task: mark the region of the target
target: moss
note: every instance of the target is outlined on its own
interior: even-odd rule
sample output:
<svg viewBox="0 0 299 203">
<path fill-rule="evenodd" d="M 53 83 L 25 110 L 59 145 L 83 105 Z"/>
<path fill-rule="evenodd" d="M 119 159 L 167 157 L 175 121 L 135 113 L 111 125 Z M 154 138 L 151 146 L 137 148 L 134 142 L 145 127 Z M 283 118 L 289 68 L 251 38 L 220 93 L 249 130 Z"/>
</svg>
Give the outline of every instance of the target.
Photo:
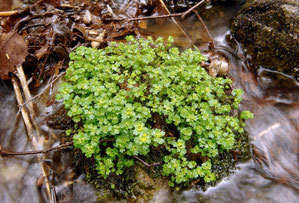
<svg viewBox="0 0 299 203">
<path fill-rule="evenodd" d="M 292 1 L 280 0 L 253 0 L 246 3 L 235 19 L 232 25 L 233 34 L 239 42 L 241 42 L 246 49 L 248 54 L 252 55 L 252 64 L 257 67 L 260 66 L 280 71 L 295 76 L 298 80 L 299 52 L 299 45 L 298 36 L 299 32 L 297 24 L 299 20 L 299 8 Z"/>
<path fill-rule="evenodd" d="M 86 179 L 99 190 L 99 199 L 106 199 L 112 197 L 140 198 L 146 201 L 152 198 L 154 194 L 162 188 L 174 186 L 178 189 L 191 186 L 199 181 L 202 187 L 212 185 L 223 176 L 228 174 L 238 158 L 233 150 L 243 151 L 243 142 L 248 137 L 244 132 L 245 120 L 254 117 L 249 111 L 239 111 L 238 106 L 242 99 L 243 90 L 237 89 L 231 90 L 231 79 L 219 77 L 213 78 L 198 64 L 206 58 L 199 53 L 190 49 L 182 53 L 176 48 L 171 48 L 172 37 L 166 47 L 161 37 L 154 42 L 150 37 L 147 41 L 142 39 L 136 40 L 132 36 L 127 38 L 128 43 L 111 44 L 104 51 L 81 47 L 71 54 L 71 62 L 66 77 L 68 82 L 62 84 L 58 98 L 63 98 L 65 106 L 76 124 L 72 134 L 75 147 L 81 150 L 75 150 L 75 164 L 80 172 L 86 173 Z M 152 164 L 150 167 L 146 162 Z"/>
<path fill-rule="evenodd" d="M 128 169 L 121 175 L 117 176 L 112 174 L 106 179 L 98 175 L 95 169 L 95 163 L 93 159 L 87 158 L 78 150 L 74 150 L 74 164 L 77 170 L 77 173 L 82 173 L 86 174 L 86 180 L 93 185 L 97 190 L 98 199 L 103 201 L 124 199 L 123 198 L 135 200 L 139 202 L 148 201 L 155 197 L 158 192 L 168 193 L 174 190 L 168 186 L 168 181 L 162 177 L 161 172 L 162 167 L 160 165 L 153 168 L 146 167 L 140 163 Z M 236 144 L 236 150 L 222 153 L 220 156 L 212 160 L 213 164 L 212 170 L 216 177 L 216 181 L 209 183 L 200 182 L 195 181 L 197 187 L 204 190 L 211 186 L 215 186 L 217 182 L 223 178 L 228 176 L 235 168 L 237 162 L 249 160 L 251 156 L 247 133 L 244 133 L 238 137 Z M 162 160 L 159 152 L 157 152 L 150 158 L 145 159 L 144 161 L 153 163 L 154 162 L 158 162 Z M 190 184 L 189 187 L 194 186 L 194 184 Z M 114 188 L 110 187 L 115 184 Z"/>
</svg>

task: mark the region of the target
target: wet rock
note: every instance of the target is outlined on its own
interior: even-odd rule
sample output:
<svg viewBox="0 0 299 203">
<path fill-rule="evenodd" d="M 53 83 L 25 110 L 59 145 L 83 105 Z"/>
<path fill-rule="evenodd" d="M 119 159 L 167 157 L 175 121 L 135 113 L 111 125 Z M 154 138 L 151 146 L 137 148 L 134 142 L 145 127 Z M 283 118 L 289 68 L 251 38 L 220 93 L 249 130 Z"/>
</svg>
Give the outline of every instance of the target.
<svg viewBox="0 0 299 203">
<path fill-rule="evenodd" d="M 159 203 L 170 202 L 170 195 L 171 191 L 169 186 L 168 185 L 168 181 L 160 177 L 160 178 L 156 177 L 152 177 L 144 170 L 140 167 L 136 167 L 135 169 L 135 173 L 136 183 L 133 188 L 134 194 L 136 198 L 136 202 L 141 203 L 146 202 Z"/>
<path fill-rule="evenodd" d="M 209 75 L 214 76 L 212 77 L 221 76 L 226 76 L 228 73 L 229 69 L 229 65 L 227 61 L 223 56 L 217 55 L 213 57 L 211 57 L 211 62 L 207 68 Z"/>
<path fill-rule="evenodd" d="M 299 77 L 299 40 L 298 36 L 299 32 L 299 10 L 298 1 L 290 0 L 248 0 L 236 17 L 232 25 L 232 32 L 235 37 L 244 47 L 246 51 L 252 58 L 251 62 L 253 66 L 258 67 L 260 66 L 295 76 L 298 81 Z"/>
<path fill-rule="evenodd" d="M 47 125 L 53 129 L 58 129 L 62 130 L 69 129 L 72 127 L 73 123 L 72 119 L 69 117 L 65 115 L 65 112 L 61 111 L 57 113 L 49 116 L 47 123 Z"/>
</svg>

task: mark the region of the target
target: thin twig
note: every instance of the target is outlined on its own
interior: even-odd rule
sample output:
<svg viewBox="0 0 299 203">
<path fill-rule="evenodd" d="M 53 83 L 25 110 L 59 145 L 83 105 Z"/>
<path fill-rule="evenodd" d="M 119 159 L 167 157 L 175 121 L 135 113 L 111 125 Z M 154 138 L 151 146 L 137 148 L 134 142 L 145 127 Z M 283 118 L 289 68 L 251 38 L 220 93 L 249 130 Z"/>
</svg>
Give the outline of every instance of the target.
<svg viewBox="0 0 299 203">
<path fill-rule="evenodd" d="M 38 78 L 39 80 L 45 68 L 46 63 L 50 54 L 50 52 L 47 52 L 47 53 L 46 57 L 42 66 L 39 74 Z M 54 43 L 54 42 L 56 38 L 56 31 L 55 33 L 54 31 L 52 36 L 50 45 L 49 50 L 52 50 Z M 52 26 L 51 29 L 53 30 Z"/>
<path fill-rule="evenodd" d="M 102 20 L 109 21 L 124 21 L 122 20 L 131 21 L 136 21 L 141 20 L 156 19 L 165 18 L 176 17 L 180 17 L 185 13 L 177 13 L 173 14 L 162 15 L 156 16 L 147 16 L 143 17 L 129 18 L 106 18 Z"/>
<path fill-rule="evenodd" d="M 131 0 L 128 0 L 127 4 L 126 5 L 122 10 L 121 8 L 121 13 L 124 13 L 130 5 Z"/>
<path fill-rule="evenodd" d="M 34 133 L 33 131 L 33 127 L 30 121 L 30 118 L 28 114 L 24 108 L 23 109 L 22 107 L 21 112 L 25 126 L 27 130 L 27 134 L 29 139 L 31 140 Z M 20 88 L 17 81 L 17 78 L 13 75 L 11 80 L 12 80 L 13 87 L 16 95 L 17 103 L 19 104 L 23 103 L 23 100 Z"/>
<path fill-rule="evenodd" d="M 64 72 L 61 73 L 52 81 L 39 93 L 33 97 L 29 100 L 28 100 L 20 105 L 18 105 L 19 109 L 17 115 L 18 115 L 21 110 L 24 106 L 25 105 L 29 102 L 30 102 L 42 95 L 47 89 L 49 87 L 63 75 L 66 73 Z"/>
<path fill-rule="evenodd" d="M 135 156 L 133 157 L 144 165 L 148 167 L 151 167 L 156 166 L 161 164 L 161 162 L 154 163 L 152 164 L 148 164 L 148 163 L 144 161 L 140 158 L 137 156 Z"/>
<path fill-rule="evenodd" d="M 199 7 L 199 6 L 205 2 L 205 0 L 203 0 L 201 1 L 189 9 L 185 12 L 184 13 L 182 16 L 183 19 L 186 15 L 187 15 L 192 11 Z"/>
<path fill-rule="evenodd" d="M 196 15 L 200 21 L 208 35 L 211 41 L 212 47 L 214 50 L 216 48 L 215 45 L 214 41 L 205 23 L 199 14 L 196 10 L 193 10 L 193 11 Z"/>
<path fill-rule="evenodd" d="M 179 13 L 175 13 L 171 14 L 167 8 L 165 7 L 167 12 L 170 13 L 165 15 L 151 16 L 140 17 L 130 18 L 106 18 L 102 20 L 109 21 L 133 21 L 144 20 L 155 19 L 166 18 L 179 17 L 183 18 L 191 12 L 197 8 L 206 1 L 204 0 L 202 0 L 202 1 L 198 3 L 194 6 L 187 10 L 187 11 Z M 163 1 L 163 4 L 161 1 L 162 5 L 165 5 Z"/>
<path fill-rule="evenodd" d="M 50 171 L 50 182 L 51 198 L 54 200 L 53 203 L 57 203 L 57 197 L 55 187 L 54 178 L 55 174 L 51 168 Z"/>
<path fill-rule="evenodd" d="M 4 149 L 0 146 L 0 155 L 12 155 L 16 156 L 29 155 L 42 154 L 46 154 L 52 151 L 55 151 L 65 149 L 71 147 L 73 144 L 73 142 L 67 142 L 67 143 L 59 145 L 59 146 L 42 150 L 38 150 L 22 152 L 12 152 L 8 150 Z"/>
<path fill-rule="evenodd" d="M 195 9 L 199 7 L 199 6 L 205 2 L 205 0 L 202 0 L 202 1 L 196 4 L 196 5 L 184 12 L 171 14 L 167 8 L 167 12 L 170 14 L 155 16 L 147 16 L 143 17 L 129 18 L 106 18 L 102 20 L 109 21 L 125 21 L 123 20 L 130 21 L 135 21 L 142 20 L 155 19 L 166 18 L 179 17 L 183 18 Z M 161 5 L 165 5 L 164 3 Z"/>
<path fill-rule="evenodd" d="M 46 149 L 40 150 L 29 151 L 23 152 L 13 152 L 3 148 L 0 145 L 0 155 L 4 156 L 7 155 L 12 155 L 17 156 L 28 155 L 45 154 L 50 153 L 48 152 L 54 151 L 66 149 L 71 147 L 72 145 L 73 147 L 73 143 L 72 141 L 64 144 L 59 145 L 59 146 Z M 105 142 L 112 142 L 116 140 L 114 139 L 105 139 L 98 141 L 102 143 Z"/>
<path fill-rule="evenodd" d="M 105 142 L 114 142 L 116 140 L 114 139 L 105 139 L 98 141 L 102 143 Z"/>
<path fill-rule="evenodd" d="M 10 16 L 18 13 L 18 11 L 3 11 L 1 12 L 0 13 L 0 17 L 9 17 Z"/>
<path fill-rule="evenodd" d="M 197 183 L 201 181 L 201 179 L 196 179 L 198 180 L 195 180 L 191 182 L 191 186 L 193 186 L 197 184 Z"/>
<path fill-rule="evenodd" d="M 29 25 L 22 28 L 17 32 L 20 33 L 24 30 L 35 27 L 44 26 L 48 26 L 48 24 L 36 24 L 32 25 Z"/>
<path fill-rule="evenodd" d="M 30 113 L 33 118 L 35 117 L 35 111 L 34 113 L 33 103 L 31 101 L 31 97 L 32 99 L 31 94 L 29 88 L 27 84 L 26 76 L 25 75 L 22 65 L 18 65 L 16 69 L 17 69 L 17 75 L 20 81 L 22 89 L 23 89 L 24 94 L 25 98 L 25 102 L 29 103 L 28 104 L 28 108 Z"/>
<path fill-rule="evenodd" d="M 26 112 L 24 108 L 22 108 L 21 113 L 22 111 L 22 116 L 27 130 L 27 134 L 31 142 L 34 149 L 34 150 L 38 150 L 37 134 L 39 132 L 34 131 L 33 127 L 30 121 L 30 118 L 27 111 Z M 49 181 L 47 175 L 47 171 L 42 162 L 42 157 L 38 156 L 37 158 L 41 168 L 43 176 L 44 177 L 46 181 L 45 180 L 47 194 L 50 202 L 53 203 L 54 201 L 51 197 Z M 19 86 L 17 82 L 17 79 L 14 75 L 12 78 L 12 81 L 18 105 L 22 104 L 23 102 L 24 104 L 23 99 Z M 27 89 L 23 87 L 24 92 Z M 26 85 L 28 84 L 25 81 Z M 24 84 L 24 82 L 21 83 Z M 30 94 L 30 93 L 31 92 L 27 93 Z"/>
<path fill-rule="evenodd" d="M 190 42 L 193 47 L 198 50 L 198 49 L 194 44 L 187 34 L 182 27 L 175 19 L 174 17 L 171 17 L 172 21 L 176 24 L 181 31 L 189 42 Z M 162 5 L 169 15 L 170 14 L 171 14 L 164 2 L 163 0 L 159 0 Z"/>
</svg>

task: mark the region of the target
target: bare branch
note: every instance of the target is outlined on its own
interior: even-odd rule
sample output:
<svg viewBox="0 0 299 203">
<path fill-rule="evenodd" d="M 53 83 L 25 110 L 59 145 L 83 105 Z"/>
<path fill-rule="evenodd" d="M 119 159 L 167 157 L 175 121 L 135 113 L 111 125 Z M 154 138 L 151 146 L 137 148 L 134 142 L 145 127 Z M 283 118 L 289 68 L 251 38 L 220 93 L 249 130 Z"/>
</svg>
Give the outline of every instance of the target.
<svg viewBox="0 0 299 203">
<path fill-rule="evenodd" d="M 136 21 L 141 20 L 156 19 L 165 18 L 176 17 L 180 17 L 185 13 L 177 13 L 173 14 L 162 15 L 156 16 L 147 16 L 143 17 L 131 18 L 106 18 L 102 20 L 109 21 L 124 21 L 122 20 L 131 21 Z"/>
<path fill-rule="evenodd" d="M 29 116 L 27 111 L 25 111 L 22 107 L 21 111 L 25 126 L 27 130 L 27 134 L 31 142 L 34 149 L 34 150 L 38 150 L 38 146 L 37 141 L 39 134 L 39 129 L 34 130 L 32 124 L 36 124 L 35 120 L 33 119 L 32 118 L 33 122 L 31 123 L 30 120 L 30 116 Z M 51 198 L 51 194 L 49 182 L 47 174 L 47 171 L 42 161 L 43 157 L 38 156 L 38 161 L 40 165 L 42 172 L 43 175 L 45 179 L 48 198 L 49 198 L 50 202 L 54 202 L 57 201 Z M 12 76 L 12 81 L 14 89 L 16 96 L 18 106 L 19 105 L 23 103 L 24 103 L 24 101 L 17 80 L 15 76 Z M 17 70 L 19 74 L 20 80 L 24 80 L 25 81 L 21 81 L 23 92 L 24 90 L 24 95 L 26 95 L 30 97 L 27 98 L 31 98 L 29 89 L 25 80 L 25 77 L 21 77 L 23 73 L 23 69 L 21 65 L 17 68 Z M 30 110 L 33 111 L 33 109 Z"/>
<path fill-rule="evenodd" d="M 208 35 L 211 41 L 212 47 L 214 50 L 215 48 L 215 44 L 213 39 L 205 23 L 199 14 L 196 10 L 193 10 L 193 11 L 196 15 L 200 21 Z"/>
<path fill-rule="evenodd" d="M 103 142 L 114 142 L 116 140 L 114 139 L 105 139 L 98 141 L 102 143 Z"/>
<path fill-rule="evenodd" d="M 1 156 L 12 155 L 17 156 L 28 155 L 45 154 L 50 153 L 48 152 L 54 151 L 61 150 L 69 148 L 73 146 L 73 142 L 67 142 L 67 143 L 59 145 L 59 146 L 42 150 L 29 151 L 23 152 L 13 152 L 3 148 L 0 145 L 0 154 Z M 112 142 L 116 140 L 114 139 L 105 139 L 98 141 L 102 143 L 105 142 Z"/>
<path fill-rule="evenodd" d="M 179 17 L 183 18 L 191 12 L 197 8 L 206 1 L 204 0 L 200 1 L 202 2 L 197 3 L 197 4 L 186 11 L 184 12 L 171 14 L 167 8 L 167 12 L 170 14 L 155 16 L 147 16 L 143 17 L 129 18 L 106 18 L 102 20 L 109 21 L 135 21 L 142 20 L 155 19 L 166 18 Z M 165 5 L 163 2 L 162 5 Z"/>
<path fill-rule="evenodd" d="M 183 15 L 180 17 L 185 18 L 185 16 L 189 14 L 191 12 L 197 8 L 206 1 L 204 0 L 201 1 L 195 5 L 185 12 L 184 11 Z"/>
<path fill-rule="evenodd" d="M 152 164 L 148 164 L 148 163 L 144 161 L 140 158 L 137 156 L 133 156 L 133 157 L 147 167 L 151 167 L 156 166 L 161 164 L 161 162 L 154 163 Z"/>
<path fill-rule="evenodd" d="M 186 38 L 195 49 L 198 50 L 198 49 L 187 34 L 177 20 L 176 21 L 174 17 L 171 17 L 172 20 L 177 26 L 184 35 Z M 163 0 L 159 0 L 159 1 L 164 8 L 167 12 L 168 14 L 172 14 L 171 13 L 168 9 Z"/>
<path fill-rule="evenodd" d="M 43 94 L 47 89 L 49 86 L 50 86 L 56 81 L 63 75 L 66 73 L 64 72 L 61 73 L 52 81 L 38 94 L 33 97 L 29 100 L 28 100 L 25 102 L 19 105 L 18 104 L 19 109 L 17 114 L 19 114 L 19 113 L 24 106 L 25 105 L 29 102 L 37 98 Z"/>
<path fill-rule="evenodd" d="M 30 151 L 22 152 L 12 152 L 8 150 L 4 149 L 0 146 L 0 155 L 12 155 L 17 156 L 22 155 L 20 156 L 25 155 L 29 155 L 42 154 L 46 154 L 52 151 L 55 151 L 65 149 L 71 147 L 73 144 L 73 142 L 67 142 L 67 143 L 59 145 L 59 146 L 47 149 L 41 150 Z"/>
</svg>

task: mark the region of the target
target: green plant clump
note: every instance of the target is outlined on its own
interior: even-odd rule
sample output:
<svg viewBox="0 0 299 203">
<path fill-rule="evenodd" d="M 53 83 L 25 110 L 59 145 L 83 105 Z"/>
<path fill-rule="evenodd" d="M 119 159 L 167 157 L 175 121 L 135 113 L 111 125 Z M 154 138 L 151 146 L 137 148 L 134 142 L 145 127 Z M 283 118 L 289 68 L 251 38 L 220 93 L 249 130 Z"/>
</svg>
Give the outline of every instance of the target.
<svg viewBox="0 0 299 203">
<path fill-rule="evenodd" d="M 214 78 L 207 74 L 206 70 L 199 65 L 206 58 L 197 51 L 188 50 L 181 52 L 176 48 L 171 46 L 173 40 L 170 36 L 166 45 L 160 37 L 155 42 L 152 38 L 136 40 L 130 35 L 125 43 L 112 43 L 104 49 L 95 49 L 84 47 L 80 47 L 70 54 L 70 63 L 66 75 L 66 81 L 61 85 L 57 99 L 62 99 L 70 117 L 77 123 L 75 130 L 67 131 L 68 134 L 72 133 L 75 147 L 81 149 L 87 158 L 93 157 L 96 162 L 98 173 L 106 179 L 110 173 L 122 174 L 125 168 L 133 166 L 137 157 L 150 157 L 153 150 L 160 150 L 162 159 L 162 175 L 170 177 L 170 185 L 187 183 L 192 180 L 201 178 L 206 182 L 215 181 L 215 175 L 211 170 L 214 158 L 223 152 L 234 149 L 236 138 L 244 132 L 245 120 L 253 116 L 250 112 L 246 111 L 236 115 L 232 114 L 242 99 L 242 90 L 238 89 L 231 91 L 231 80 L 220 77 Z M 191 155 L 199 155 L 199 159 L 190 159 Z"/>
</svg>

